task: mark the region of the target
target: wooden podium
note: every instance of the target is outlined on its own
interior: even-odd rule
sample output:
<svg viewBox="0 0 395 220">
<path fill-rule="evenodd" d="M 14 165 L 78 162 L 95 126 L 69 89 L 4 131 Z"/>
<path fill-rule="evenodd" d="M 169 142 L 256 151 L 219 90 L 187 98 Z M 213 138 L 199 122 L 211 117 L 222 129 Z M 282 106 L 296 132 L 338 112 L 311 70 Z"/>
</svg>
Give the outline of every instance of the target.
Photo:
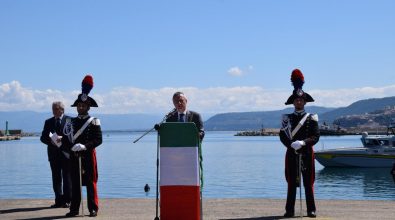
<svg viewBox="0 0 395 220">
<path fill-rule="evenodd" d="M 171 122 L 161 124 L 159 137 L 160 139 L 160 186 L 160 220 L 200 220 L 202 215 L 201 202 L 200 171 L 199 150 L 200 142 L 197 128 L 194 123 L 186 123 Z"/>
</svg>

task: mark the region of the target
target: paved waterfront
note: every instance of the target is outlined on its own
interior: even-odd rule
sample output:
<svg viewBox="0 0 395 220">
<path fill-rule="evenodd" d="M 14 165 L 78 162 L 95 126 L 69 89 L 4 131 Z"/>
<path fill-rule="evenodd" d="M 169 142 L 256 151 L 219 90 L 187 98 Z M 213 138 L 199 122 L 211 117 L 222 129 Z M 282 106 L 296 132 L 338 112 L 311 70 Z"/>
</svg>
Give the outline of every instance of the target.
<svg viewBox="0 0 395 220">
<path fill-rule="evenodd" d="M 285 201 L 276 199 L 206 199 L 203 203 L 204 220 L 256 220 L 283 219 L 284 207 Z M 358 219 L 362 220 L 383 219 L 395 219 L 395 201 L 381 201 L 367 200 L 363 201 L 343 200 L 316 200 L 318 219 Z M 52 204 L 52 200 L 42 199 L 4 199 L 0 201 L 0 219 L 5 220 L 16 219 L 20 220 L 57 219 L 67 219 L 63 216 L 68 212 L 68 209 L 62 208 L 52 209 L 48 207 Z M 101 199 L 99 214 L 95 219 L 108 219 L 121 220 L 125 219 L 146 220 L 153 220 L 155 216 L 155 199 Z M 87 209 L 85 205 L 85 217 L 89 218 Z M 295 207 L 298 209 L 299 205 L 298 202 Z M 304 219 L 310 219 L 305 216 Z M 305 211 L 305 203 L 303 207 Z M 306 214 L 304 210 L 303 214 Z M 73 219 L 79 219 L 79 217 Z"/>
</svg>

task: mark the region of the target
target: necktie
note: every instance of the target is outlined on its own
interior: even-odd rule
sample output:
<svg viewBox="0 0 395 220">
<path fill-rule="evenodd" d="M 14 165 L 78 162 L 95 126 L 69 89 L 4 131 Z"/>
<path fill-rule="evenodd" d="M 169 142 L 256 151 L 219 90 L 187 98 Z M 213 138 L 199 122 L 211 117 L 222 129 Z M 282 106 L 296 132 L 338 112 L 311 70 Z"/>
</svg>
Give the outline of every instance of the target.
<svg viewBox="0 0 395 220">
<path fill-rule="evenodd" d="M 61 134 L 60 127 L 61 129 L 61 125 L 60 118 L 57 118 L 56 121 L 55 128 L 56 132 L 58 135 Z"/>
<path fill-rule="evenodd" d="M 185 122 L 184 116 L 186 115 L 182 113 L 180 114 L 179 115 L 179 122 Z"/>
</svg>

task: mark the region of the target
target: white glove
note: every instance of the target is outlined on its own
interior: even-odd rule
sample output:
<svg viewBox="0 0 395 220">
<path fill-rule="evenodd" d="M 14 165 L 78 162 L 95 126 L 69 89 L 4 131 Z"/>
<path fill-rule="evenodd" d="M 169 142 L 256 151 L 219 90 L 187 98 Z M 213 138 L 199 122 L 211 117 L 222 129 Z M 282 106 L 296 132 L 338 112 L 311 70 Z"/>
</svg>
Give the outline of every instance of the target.
<svg viewBox="0 0 395 220">
<path fill-rule="evenodd" d="M 306 144 L 304 143 L 306 142 L 302 141 L 296 140 L 298 141 L 294 141 L 291 145 L 291 147 L 295 149 L 295 150 L 299 150 L 299 149 Z"/>
<path fill-rule="evenodd" d="M 86 146 L 82 144 L 77 143 L 77 144 L 74 145 L 71 149 L 71 150 L 75 152 L 76 151 L 82 151 L 86 150 Z"/>
</svg>

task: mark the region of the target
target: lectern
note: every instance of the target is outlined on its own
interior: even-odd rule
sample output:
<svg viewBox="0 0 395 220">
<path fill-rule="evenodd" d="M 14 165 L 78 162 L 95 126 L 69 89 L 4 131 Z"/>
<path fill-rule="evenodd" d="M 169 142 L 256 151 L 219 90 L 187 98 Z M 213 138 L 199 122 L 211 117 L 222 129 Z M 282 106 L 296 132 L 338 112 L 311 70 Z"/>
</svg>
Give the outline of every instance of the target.
<svg viewBox="0 0 395 220">
<path fill-rule="evenodd" d="M 198 131 L 194 123 L 187 123 L 170 122 L 166 123 L 162 123 L 159 130 L 160 154 L 159 158 L 160 170 L 160 220 L 200 220 L 202 215 L 201 203 L 200 164 L 200 141 Z"/>
</svg>

